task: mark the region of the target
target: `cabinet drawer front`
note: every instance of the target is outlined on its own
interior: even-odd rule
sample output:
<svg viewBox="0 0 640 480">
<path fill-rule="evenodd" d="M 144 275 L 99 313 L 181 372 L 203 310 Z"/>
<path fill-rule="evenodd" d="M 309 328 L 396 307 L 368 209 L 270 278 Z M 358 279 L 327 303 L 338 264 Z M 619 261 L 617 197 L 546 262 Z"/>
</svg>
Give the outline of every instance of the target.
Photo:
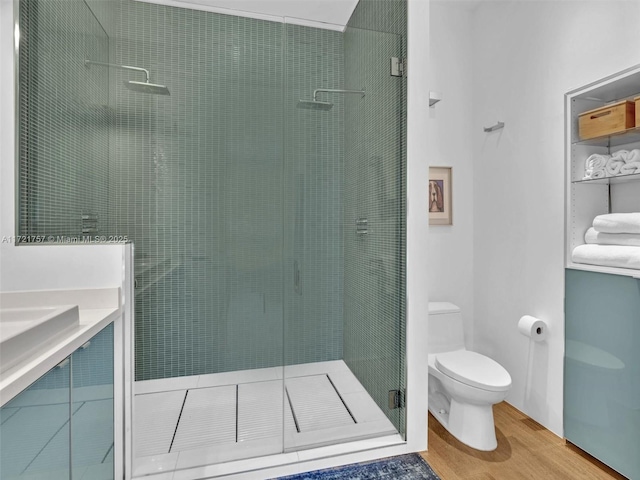
<svg viewBox="0 0 640 480">
<path fill-rule="evenodd" d="M 631 277 L 566 269 L 565 322 L 564 432 L 567 439 L 629 478 L 640 478 L 640 456 L 637 449 L 640 444 L 640 342 L 640 281 Z"/>
<path fill-rule="evenodd" d="M 586 112 L 579 116 L 579 138 L 583 140 L 613 134 L 622 132 L 636 125 L 635 114 L 636 116 L 635 103 L 631 101 L 625 101 Z"/>
</svg>

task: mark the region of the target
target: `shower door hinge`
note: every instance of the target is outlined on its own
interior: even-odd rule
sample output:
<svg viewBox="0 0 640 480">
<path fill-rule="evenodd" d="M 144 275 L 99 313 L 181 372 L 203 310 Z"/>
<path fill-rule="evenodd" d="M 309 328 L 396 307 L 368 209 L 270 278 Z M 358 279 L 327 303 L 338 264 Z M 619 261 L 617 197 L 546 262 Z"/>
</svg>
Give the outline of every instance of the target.
<svg viewBox="0 0 640 480">
<path fill-rule="evenodd" d="M 404 395 L 403 391 L 399 390 L 390 390 L 388 394 L 388 405 L 389 409 L 396 409 L 404 407 Z"/>
<path fill-rule="evenodd" d="M 406 75 L 405 60 L 398 57 L 391 57 L 391 76 L 402 77 Z"/>
</svg>

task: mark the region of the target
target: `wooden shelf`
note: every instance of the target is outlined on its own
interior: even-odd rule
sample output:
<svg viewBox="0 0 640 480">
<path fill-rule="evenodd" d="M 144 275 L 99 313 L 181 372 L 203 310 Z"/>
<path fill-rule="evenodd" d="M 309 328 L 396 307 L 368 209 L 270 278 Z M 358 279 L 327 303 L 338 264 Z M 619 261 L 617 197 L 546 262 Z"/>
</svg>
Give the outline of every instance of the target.
<svg viewBox="0 0 640 480">
<path fill-rule="evenodd" d="M 590 139 L 573 142 L 573 145 L 581 145 L 607 147 L 613 147 L 640 142 L 640 127 L 635 127 L 615 134 L 598 137 Z"/>
</svg>

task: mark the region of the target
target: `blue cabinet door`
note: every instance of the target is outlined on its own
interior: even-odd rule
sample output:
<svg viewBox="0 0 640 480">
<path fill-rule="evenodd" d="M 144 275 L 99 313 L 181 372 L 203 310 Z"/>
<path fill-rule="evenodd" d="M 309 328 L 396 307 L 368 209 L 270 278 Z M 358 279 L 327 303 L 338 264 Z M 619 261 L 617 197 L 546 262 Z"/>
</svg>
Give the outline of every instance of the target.
<svg viewBox="0 0 640 480">
<path fill-rule="evenodd" d="M 113 324 L 110 324 L 81 348 L 72 354 L 71 359 L 72 372 L 71 393 L 73 414 L 71 420 L 71 455 L 73 479 L 114 480 L 113 448 L 114 444 L 114 409 L 113 390 L 114 382 L 113 371 L 114 363 Z"/>
<path fill-rule="evenodd" d="M 110 324 L 77 351 L 0 409 L 0 480 L 26 479 L 69 480 L 69 479 L 114 480 L 113 448 L 114 442 L 113 361 L 113 324 Z"/>
<path fill-rule="evenodd" d="M 564 434 L 567 439 L 629 478 L 640 478 L 640 281 L 631 277 L 567 269 L 565 293 L 565 361 L 564 384 Z"/>
<path fill-rule="evenodd" d="M 70 476 L 70 375 L 71 367 L 68 357 L 64 362 L 51 370 L 32 385 L 0 409 L 0 480 L 28 478 L 45 478 L 53 480 L 68 480 Z"/>
</svg>

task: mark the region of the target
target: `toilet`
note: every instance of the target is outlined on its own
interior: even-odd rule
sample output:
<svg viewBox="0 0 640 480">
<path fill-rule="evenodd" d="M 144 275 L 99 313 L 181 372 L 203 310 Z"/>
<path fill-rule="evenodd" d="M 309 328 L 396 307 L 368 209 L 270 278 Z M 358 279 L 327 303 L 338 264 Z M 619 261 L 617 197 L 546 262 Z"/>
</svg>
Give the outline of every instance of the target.
<svg viewBox="0 0 640 480">
<path fill-rule="evenodd" d="M 465 348 L 462 318 L 460 308 L 453 304 L 445 302 L 430 302 L 429 306 L 428 329 L 428 369 L 429 391 L 428 409 L 437 420 L 455 437 L 463 443 L 478 450 L 487 451 L 494 450 L 497 446 L 492 406 L 506 398 L 512 383 L 510 375 L 505 368 L 491 358 Z"/>
</svg>

